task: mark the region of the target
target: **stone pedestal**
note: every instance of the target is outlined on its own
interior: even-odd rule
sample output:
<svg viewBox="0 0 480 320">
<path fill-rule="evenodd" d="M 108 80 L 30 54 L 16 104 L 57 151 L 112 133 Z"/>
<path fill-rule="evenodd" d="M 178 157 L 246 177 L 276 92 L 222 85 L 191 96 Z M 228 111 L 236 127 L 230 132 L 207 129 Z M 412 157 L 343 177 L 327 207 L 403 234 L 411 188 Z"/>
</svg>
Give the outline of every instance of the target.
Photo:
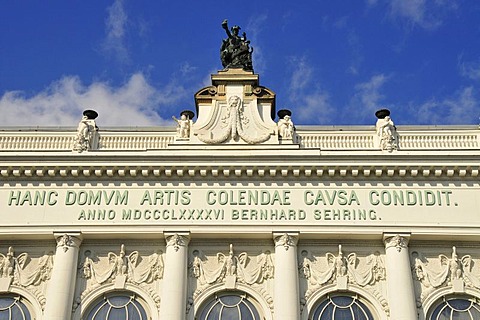
<svg viewBox="0 0 480 320">
<path fill-rule="evenodd" d="M 298 233 L 288 233 L 278 234 L 274 233 L 275 249 L 275 270 L 274 309 L 274 318 L 285 320 L 296 320 L 300 319 L 299 296 L 298 264 L 297 259 L 297 251 Z"/>
<path fill-rule="evenodd" d="M 66 233 L 64 234 L 55 234 L 57 244 L 53 268 L 46 295 L 46 304 L 43 318 L 50 320 L 62 320 L 71 319 L 72 311 L 72 305 L 74 298 L 74 294 L 77 272 L 79 248 L 82 240 L 81 234 L 77 233 Z"/>
<path fill-rule="evenodd" d="M 245 71 L 241 69 L 228 69 L 212 75 L 212 85 L 204 88 L 196 93 L 195 98 L 197 113 L 197 121 L 193 124 L 190 144 L 235 144 L 253 145 L 258 144 L 272 144 L 279 145 L 277 125 L 274 121 L 275 117 L 275 93 L 259 84 L 259 76 L 250 71 Z"/>
<path fill-rule="evenodd" d="M 388 299 L 390 310 L 390 319 L 395 320 L 410 320 L 417 319 L 417 313 L 414 288 L 408 250 L 408 235 L 384 235 L 386 251 L 386 263 Z"/>
<path fill-rule="evenodd" d="M 184 320 L 186 316 L 187 290 L 188 247 L 189 239 L 188 233 L 169 233 L 165 235 L 167 244 L 166 251 L 162 292 L 160 314 L 160 319 L 179 320 Z"/>
</svg>

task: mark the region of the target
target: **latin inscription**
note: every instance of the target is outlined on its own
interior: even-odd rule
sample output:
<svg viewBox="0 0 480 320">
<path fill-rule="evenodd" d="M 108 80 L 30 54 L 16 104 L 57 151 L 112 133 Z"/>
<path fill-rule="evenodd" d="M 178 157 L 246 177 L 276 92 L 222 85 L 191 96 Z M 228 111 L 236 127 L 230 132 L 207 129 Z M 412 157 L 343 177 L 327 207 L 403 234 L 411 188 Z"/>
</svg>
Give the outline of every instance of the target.
<svg viewBox="0 0 480 320">
<path fill-rule="evenodd" d="M 10 207 L 65 207 L 67 212 L 77 212 L 75 221 L 142 221 L 146 222 L 153 221 L 174 222 L 255 221 L 253 222 L 310 221 L 326 222 L 333 221 L 379 221 L 387 215 L 392 207 L 408 210 L 413 207 L 445 207 L 458 206 L 453 190 L 373 189 L 328 189 L 324 188 L 298 189 L 194 189 L 171 189 L 102 189 L 10 190 L 5 203 Z"/>
</svg>

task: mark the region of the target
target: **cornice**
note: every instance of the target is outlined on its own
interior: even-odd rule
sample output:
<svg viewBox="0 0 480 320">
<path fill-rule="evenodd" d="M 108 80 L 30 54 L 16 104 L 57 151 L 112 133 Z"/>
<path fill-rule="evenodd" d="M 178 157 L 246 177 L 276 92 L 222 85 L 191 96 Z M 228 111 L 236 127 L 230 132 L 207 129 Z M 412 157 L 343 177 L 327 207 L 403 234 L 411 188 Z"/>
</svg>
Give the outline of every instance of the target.
<svg viewBox="0 0 480 320">
<path fill-rule="evenodd" d="M 137 162 L 129 164 L 63 164 L 32 164 L 0 166 L 0 180 L 24 179 L 28 180 L 63 179 L 84 179 L 88 180 L 101 179 L 156 179 L 160 178 L 177 180 L 188 179 L 206 180 L 211 179 L 272 179 L 311 180 L 320 179 L 357 180 L 379 180 L 383 179 L 392 181 L 401 180 L 424 180 L 433 181 L 440 180 L 471 179 L 478 181 L 480 166 L 478 162 L 474 165 L 468 164 L 434 164 L 430 163 L 406 165 L 386 164 L 337 164 L 333 163 L 325 164 L 299 164 L 287 162 L 282 165 L 277 163 L 235 164 L 204 164 L 194 163 L 190 164 L 148 163 Z"/>
</svg>

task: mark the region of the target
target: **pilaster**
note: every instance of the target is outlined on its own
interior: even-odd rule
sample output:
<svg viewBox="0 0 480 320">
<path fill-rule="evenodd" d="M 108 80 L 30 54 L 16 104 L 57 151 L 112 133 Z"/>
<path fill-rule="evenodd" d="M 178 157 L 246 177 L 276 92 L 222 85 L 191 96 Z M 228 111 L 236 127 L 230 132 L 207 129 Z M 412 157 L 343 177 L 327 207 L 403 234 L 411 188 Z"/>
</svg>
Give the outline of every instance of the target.
<svg viewBox="0 0 480 320">
<path fill-rule="evenodd" d="M 160 311 L 160 319 L 180 320 L 184 320 L 186 315 L 187 289 L 187 276 L 188 260 L 187 262 L 188 245 L 190 238 L 189 233 L 179 233 L 165 233 L 166 245 L 166 253 L 164 271 L 161 306 Z"/>
<path fill-rule="evenodd" d="M 275 244 L 275 272 L 274 307 L 274 319 L 296 320 L 300 318 L 299 300 L 299 287 L 297 253 L 298 233 L 274 233 L 273 237 Z"/>
<path fill-rule="evenodd" d="M 408 249 L 409 235 L 405 234 L 385 234 L 384 239 L 386 251 L 386 263 L 388 299 L 390 310 L 390 319 L 395 320 L 408 320 L 417 319 L 417 313 L 412 275 L 411 270 Z"/>
<path fill-rule="evenodd" d="M 80 233 L 54 233 L 57 243 L 55 257 L 53 268 L 46 295 L 46 303 L 44 315 L 44 319 L 53 320 L 66 320 L 71 318 L 77 272 L 79 248 L 82 241 L 82 237 Z"/>
</svg>

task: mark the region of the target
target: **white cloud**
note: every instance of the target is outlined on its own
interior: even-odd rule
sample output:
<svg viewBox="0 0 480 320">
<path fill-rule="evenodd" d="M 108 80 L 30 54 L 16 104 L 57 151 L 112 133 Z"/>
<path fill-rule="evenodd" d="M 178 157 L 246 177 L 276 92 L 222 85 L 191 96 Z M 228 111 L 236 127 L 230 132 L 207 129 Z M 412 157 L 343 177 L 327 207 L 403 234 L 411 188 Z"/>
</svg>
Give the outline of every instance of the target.
<svg viewBox="0 0 480 320">
<path fill-rule="evenodd" d="M 252 61 L 253 59 L 253 66 L 255 73 L 260 74 L 264 73 L 266 67 L 266 63 L 261 45 L 262 41 L 261 42 L 259 38 L 262 31 L 268 18 L 267 14 L 259 14 L 261 15 L 252 16 L 249 20 L 247 24 L 246 29 L 248 30 L 247 37 L 251 41 L 251 45 L 253 48 Z"/>
<path fill-rule="evenodd" d="M 392 19 L 404 22 L 408 28 L 413 28 L 417 26 L 429 30 L 434 30 L 441 26 L 444 20 L 452 11 L 456 10 L 458 6 L 456 0 L 384 0 L 388 7 L 389 15 Z M 380 3 L 380 0 L 367 0 L 367 5 L 371 7 Z"/>
<path fill-rule="evenodd" d="M 128 22 L 128 17 L 124 8 L 123 0 L 115 0 L 113 4 L 107 9 L 108 15 L 105 22 L 105 28 L 106 36 L 102 44 L 102 49 L 106 54 L 114 57 L 121 63 L 125 63 L 129 61 L 129 54 L 125 42 L 126 27 Z"/>
<path fill-rule="evenodd" d="M 290 79 L 290 83 L 289 88 L 290 96 L 295 100 L 307 87 L 311 82 L 313 71 L 313 66 L 309 65 L 305 56 L 302 57 L 291 57 L 289 61 L 289 66 L 293 67 Z"/>
<path fill-rule="evenodd" d="M 6 92 L 0 99 L 0 126 L 76 126 L 81 117 L 83 109 L 95 109 L 99 114 L 98 122 L 99 127 L 104 126 L 135 126 L 164 125 L 168 122 L 160 117 L 157 112 L 158 108 L 176 101 L 185 96 L 186 90 L 173 81 L 159 90 L 150 85 L 142 73 L 136 73 L 131 76 L 126 83 L 118 87 L 111 86 L 106 82 L 95 82 L 85 87 L 77 76 L 66 76 L 50 85 L 47 89 L 29 98 L 22 91 L 14 91 Z"/>
<path fill-rule="evenodd" d="M 293 116 L 294 119 L 302 121 L 307 121 L 311 123 L 328 123 L 331 119 L 332 112 L 333 108 L 330 104 L 330 98 L 328 93 L 318 87 L 318 81 L 313 81 L 314 69 L 308 62 L 306 56 L 301 57 L 294 57 L 290 58 L 289 65 L 291 69 L 291 73 L 288 92 L 289 102 L 296 111 L 296 112 Z"/>
<path fill-rule="evenodd" d="M 474 87 L 465 87 L 449 97 L 439 100 L 434 98 L 420 105 L 410 105 L 410 112 L 415 115 L 415 122 L 421 124 L 457 124 L 461 123 L 478 124 L 478 119 L 480 115 L 480 105 L 475 95 Z"/>
<path fill-rule="evenodd" d="M 369 81 L 357 84 L 355 87 L 355 92 L 351 100 L 350 105 L 347 109 L 349 114 L 353 114 L 360 119 L 365 119 L 372 118 L 377 110 L 383 108 L 382 101 L 384 98 L 384 96 L 380 91 L 383 85 L 388 81 L 388 77 L 383 74 L 378 74 L 371 77 Z"/>
<path fill-rule="evenodd" d="M 477 61 L 474 61 L 470 62 L 461 62 L 459 65 L 461 75 L 468 78 L 472 80 L 480 80 L 480 61 L 476 62 Z"/>
</svg>

